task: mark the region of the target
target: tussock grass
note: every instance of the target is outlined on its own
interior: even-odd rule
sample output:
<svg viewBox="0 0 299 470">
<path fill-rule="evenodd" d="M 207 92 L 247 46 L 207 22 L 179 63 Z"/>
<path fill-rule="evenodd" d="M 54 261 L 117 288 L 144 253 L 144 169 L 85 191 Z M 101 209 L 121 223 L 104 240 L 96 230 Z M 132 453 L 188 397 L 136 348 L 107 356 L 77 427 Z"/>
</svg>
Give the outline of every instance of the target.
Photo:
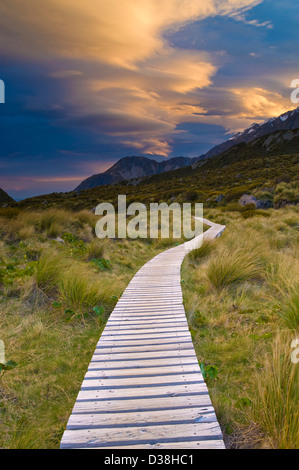
<svg viewBox="0 0 299 470">
<path fill-rule="evenodd" d="M 48 249 L 43 252 L 37 264 L 36 272 L 35 276 L 37 287 L 41 290 L 47 295 L 55 294 L 59 282 L 69 263 L 63 258 L 54 250 L 50 250 Z"/>
<path fill-rule="evenodd" d="M 279 316 L 285 325 L 290 329 L 299 331 L 299 286 L 298 286 L 288 293 L 289 294 L 284 295 L 282 300 L 277 306 L 277 312 Z"/>
<path fill-rule="evenodd" d="M 242 221 L 226 212 L 228 220 L 226 231 L 216 242 L 209 255 L 201 259 L 200 265 L 194 262 L 190 254 L 184 261 L 182 269 L 184 303 L 192 336 L 199 362 L 217 367 L 218 375 L 216 379 L 207 378 L 209 390 L 228 448 L 298 448 L 298 422 L 299 418 L 298 399 L 298 365 L 291 362 L 291 340 L 298 336 L 298 237 L 297 226 L 299 215 L 296 206 L 277 211 L 269 209 L 269 217 L 263 218 L 254 216 Z M 213 209 L 209 209 L 209 218 L 214 221 Z"/>
<path fill-rule="evenodd" d="M 195 262 L 196 261 L 200 261 L 210 255 L 210 254 L 214 248 L 215 244 L 213 241 L 206 240 L 202 243 L 201 247 L 192 251 L 189 256 L 191 261 Z"/>
<path fill-rule="evenodd" d="M 102 258 L 104 255 L 105 246 L 105 242 L 101 240 L 97 239 L 94 239 L 88 244 L 87 249 L 87 257 L 89 260 Z"/>
<path fill-rule="evenodd" d="M 261 374 L 257 374 L 257 396 L 253 412 L 255 417 L 261 424 L 271 438 L 272 448 L 289 449 L 299 449 L 299 415 L 298 411 L 299 395 L 299 371 L 298 364 L 293 363 L 290 358 L 291 352 L 290 344 L 294 337 L 290 333 L 280 332 L 276 337 L 270 352 L 266 356 Z"/>
<path fill-rule="evenodd" d="M 104 301 L 105 303 L 109 298 L 109 294 L 111 295 L 112 290 L 103 283 L 101 283 L 100 279 L 94 279 L 90 272 L 84 269 L 72 268 L 65 272 L 59 283 L 59 292 L 58 296 L 67 306 L 72 308 L 75 311 L 83 312 L 85 310 L 90 311 L 91 309 Z"/>
<path fill-rule="evenodd" d="M 35 232 L 35 228 L 32 226 L 25 226 L 20 229 L 18 234 L 20 239 L 22 240 L 26 240 L 31 238 L 34 236 Z"/>
<path fill-rule="evenodd" d="M 5 342 L 6 358 L 17 362 L 18 366 L 0 378 L 0 448 L 59 448 L 60 440 L 75 401 L 94 349 L 107 320 L 117 300 L 137 270 L 146 262 L 164 248 L 163 244 L 150 243 L 146 240 L 99 240 L 95 238 L 93 228 L 96 218 L 89 211 L 73 212 L 54 209 L 34 212 L 7 211 L 7 217 L 0 216 L 2 239 L 0 243 L 0 323 L 1 339 Z M 52 240 L 57 234 L 63 241 Z M 102 265 L 92 261 L 103 261 Z"/>
<path fill-rule="evenodd" d="M 261 277 L 261 269 L 262 267 L 259 258 L 255 254 L 246 252 L 242 249 L 237 250 L 232 253 L 227 249 L 222 249 L 211 261 L 207 269 L 207 277 L 212 285 L 217 289 L 221 289 L 228 286 L 239 283 L 259 278 Z"/>
</svg>

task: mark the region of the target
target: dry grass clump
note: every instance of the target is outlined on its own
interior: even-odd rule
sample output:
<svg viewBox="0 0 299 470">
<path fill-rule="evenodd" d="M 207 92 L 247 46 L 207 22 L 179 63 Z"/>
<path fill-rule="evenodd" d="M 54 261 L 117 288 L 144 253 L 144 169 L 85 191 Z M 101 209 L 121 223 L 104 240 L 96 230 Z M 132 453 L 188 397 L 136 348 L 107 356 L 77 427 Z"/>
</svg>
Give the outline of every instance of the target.
<svg viewBox="0 0 299 470">
<path fill-rule="evenodd" d="M 214 242 L 209 240 L 205 240 L 200 247 L 192 251 L 189 255 L 190 260 L 194 262 L 203 260 L 205 258 L 210 255 L 215 246 Z"/>
<path fill-rule="evenodd" d="M 87 259 L 89 260 L 102 258 L 104 255 L 105 246 L 105 242 L 96 238 L 95 238 L 88 244 L 87 249 Z"/>
<path fill-rule="evenodd" d="M 38 262 L 36 270 L 35 277 L 36 283 L 38 288 L 42 290 L 46 295 L 53 296 L 57 291 L 58 285 L 61 279 L 65 273 L 70 264 L 70 263 L 57 252 L 53 250 L 48 249 L 43 252 Z"/>
<path fill-rule="evenodd" d="M 291 361 L 291 344 L 294 337 L 292 334 L 283 331 L 277 334 L 270 351 L 267 355 L 264 361 L 264 365 L 261 373 L 257 375 L 257 396 L 255 405 L 253 409 L 254 415 L 261 425 L 271 437 L 272 443 L 272 447 L 283 449 L 299 449 L 299 415 L 298 411 L 299 395 L 299 365 Z"/>
<path fill-rule="evenodd" d="M 51 208 L 43 211 L 17 211 L 13 210 L 2 213 L 0 211 L 1 229 L 4 239 L 9 241 L 26 240 L 43 236 L 47 238 L 55 238 L 62 235 L 65 231 L 77 235 L 85 241 L 90 242 L 94 236 L 92 232 L 94 228 L 96 221 L 95 215 L 86 210 L 75 213 L 62 209 Z"/>
<path fill-rule="evenodd" d="M 218 371 L 215 379 L 207 379 L 214 407 L 223 431 L 226 445 L 233 448 L 299 448 L 299 415 L 298 400 L 299 366 L 291 361 L 291 341 L 299 337 L 299 297 L 298 280 L 299 272 L 298 231 L 299 215 L 296 207 L 276 211 L 271 209 L 267 218 L 254 217 L 241 221 L 231 218 L 222 237 L 217 240 L 209 256 L 201 259 L 200 265 L 192 264 L 190 254 L 182 268 L 184 303 L 192 336 L 199 361 L 207 366 L 211 365 Z M 213 210 L 210 208 L 210 216 L 213 221 Z"/>
<path fill-rule="evenodd" d="M 101 280 L 100 277 L 96 278 L 84 268 L 79 269 L 78 266 L 72 268 L 65 272 L 59 283 L 59 289 L 58 298 L 67 306 L 76 312 L 91 311 L 93 307 L 109 302 L 109 299 L 113 291 L 113 287 L 106 281 Z"/>
<path fill-rule="evenodd" d="M 217 255 L 211 261 L 207 269 L 207 276 L 211 284 L 218 290 L 231 285 L 255 279 L 259 279 L 261 276 L 262 268 L 260 260 L 256 254 L 247 252 L 242 249 L 239 249 L 233 252 L 226 248 L 219 251 Z"/>
</svg>

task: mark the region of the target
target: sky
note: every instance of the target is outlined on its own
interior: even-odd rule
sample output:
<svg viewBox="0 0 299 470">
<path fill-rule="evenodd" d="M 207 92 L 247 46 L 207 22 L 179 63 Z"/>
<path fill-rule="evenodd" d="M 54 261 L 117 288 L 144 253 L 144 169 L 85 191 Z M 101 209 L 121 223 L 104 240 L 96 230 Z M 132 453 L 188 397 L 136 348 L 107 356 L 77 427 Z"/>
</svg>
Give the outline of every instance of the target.
<svg viewBox="0 0 299 470">
<path fill-rule="evenodd" d="M 87 0 L 0 0 L 0 78 L 5 84 L 5 103 L 0 105 L 0 187 L 17 200 L 41 194 L 72 190 L 86 177 L 104 171 L 125 155 L 139 155 L 160 160 L 178 156 L 196 157 L 254 123 L 262 122 L 296 107 L 290 100 L 291 81 L 299 77 L 298 52 L 299 0 Z"/>
</svg>

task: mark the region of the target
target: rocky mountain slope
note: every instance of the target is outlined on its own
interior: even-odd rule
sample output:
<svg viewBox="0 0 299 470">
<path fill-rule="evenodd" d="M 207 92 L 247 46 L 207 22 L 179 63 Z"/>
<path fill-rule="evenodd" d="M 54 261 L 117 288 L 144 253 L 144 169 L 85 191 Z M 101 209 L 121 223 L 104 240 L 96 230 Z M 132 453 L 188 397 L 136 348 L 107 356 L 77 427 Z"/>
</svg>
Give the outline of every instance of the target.
<svg viewBox="0 0 299 470">
<path fill-rule="evenodd" d="M 254 124 L 249 128 L 235 135 L 227 141 L 216 146 L 206 153 L 196 158 L 178 157 L 160 162 L 144 157 L 135 156 L 125 157 L 116 162 L 113 166 L 103 173 L 96 174 L 84 180 L 80 184 L 75 190 L 78 191 L 104 185 L 115 184 L 125 180 L 138 179 L 186 167 L 192 165 L 193 169 L 201 165 L 210 158 L 221 154 L 241 143 L 248 143 L 256 141 L 258 138 L 275 133 L 277 131 L 291 131 L 295 129 L 299 129 L 299 106 L 298 108 L 288 112 L 278 117 L 270 119 L 260 124 Z M 271 139 L 265 143 L 271 148 L 272 144 Z M 286 135 L 282 139 L 288 139 L 288 133 Z M 289 134 L 289 138 L 294 138 L 293 134 Z"/>
<path fill-rule="evenodd" d="M 245 194 L 254 196 L 258 199 L 281 208 L 283 204 L 297 204 L 299 200 L 299 129 L 294 130 L 278 131 L 266 136 L 258 138 L 251 142 L 238 144 L 220 155 L 207 159 L 202 165 L 195 168 L 191 165 L 186 167 L 141 178 L 134 185 L 129 181 L 123 181 L 110 186 L 99 186 L 80 191 L 72 191 L 68 193 L 55 193 L 34 197 L 17 203 L 16 207 L 29 209 L 57 207 L 75 210 L 87 209 L 91 210 L 101 202 L 111 202 L 116 208 L 119 194 L 127 194 L 127 204 L 134 202 L 141 202 L 146 204 L 150 202 L 203 202 L 205 207 L 229 204 L 237 201 Z"/>
<path fill-rule="evenodd" d="M 125 157 L 121 159 L 110 168 L 103 173 L 96 174 L 82 181 L 76 189 L 78 191 L 104 185 L 117 183 L 124 180 L 136 179 L 173 170 L 191 165 L 195 161 L 191 158 L 179 157 L 173 158 L 160 162 L 144 157 L 133 156 L 131 157 Z"/>
</svg>

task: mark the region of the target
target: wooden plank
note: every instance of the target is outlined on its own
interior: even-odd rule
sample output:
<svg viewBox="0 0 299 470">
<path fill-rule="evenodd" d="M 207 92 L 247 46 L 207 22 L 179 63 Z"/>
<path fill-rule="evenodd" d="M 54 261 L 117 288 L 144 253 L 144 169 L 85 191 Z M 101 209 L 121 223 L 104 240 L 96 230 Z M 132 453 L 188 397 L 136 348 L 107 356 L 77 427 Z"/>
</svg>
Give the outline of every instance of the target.
<svg viewBox="0 0 299 470">
<path fill-rule="evenodd" d="M 136 274 L 119 300 L 107 323 L 103 333 L 97 345 L 85 376 L 61 443 L 61 448 L 148 449 L 224 448 L 221 431 L 211 402 L 207 387 L 202 376 L 195 353 L 184 310 L 180 280 L 180 272 L 181 264 L 187 252 L 193 250 L 198 241 L 194 240 L 161 253 L 143 266 Z M 211 228 L 204 235 L 205 239 L 213 238 L 223 230 L 222 226 L 211 224 Z"/>
<path fill-rule="evenodd" d="M 154 374 L 156 375 L 142 374 L 139 376 L 129 376 L 129 378 L 120 377 L 120 376 L 111 378 L 104 375 L 96 377 L 85 376 L 81 389 L 96 388 L 101 388 L 99 389 L 107 388 L 111 389 L 116 388 L 125 388 L 125 386 L 131 387 L 144 386 L 142 387 L 149 386 L 157 388 L 169 384 L 176 386 L 176 384 L 187 384 L 198 383 L 199 385 L 204 383 L 202 376 L 198 371 L 194 371 L 190 372 L 179 372 L 171 374 Z"/>
<path fill-rule="evenodd" d="M 197 422 L 214 423 L 218 421 L 212 406 L 204 408 L 187 408 L 169 409 L 149 411 L 126 411 L 122 413 L 117 412 L 113 413 L 95 413 L 91 412 L 87 413 L 73 413 L 70 418 L 68 424 L 67 429 L 71 430 L 80 429 L 84 429 L 106 427 L 106 428 L 127 426 L 158 425 L 168 422 L 178 423 L 183 424 L 183 422 Z"/>
<path fill-rule="evenodd" d="M 195 354 L 191 356 L 177 357 L 168 357 L 162 356 L 162 357 L 147 359 L 149 358 L 141 359 L 131 359 L 126 362 L 126 360 L 114 360 L 112 363 L 110 359 L 104 360 L 92 360 L 89 365 L 88 370 L 103 370 L 110 369 L 112 370 L 121 369 L 125 370 L 134 368 L 147 370 L 148 368 L 163 369 L 168 366 L 172 366 L 176 367 L 183 366 L 191 364 L 195 367 L 199 367 Z"/>
<path fill-rule="evenodd" d="M 171 403 L 169 397 L 164 397 L 140 399 L 136 400 L 135 398 L 125 400 L 121 399 L 107 400 L 77 400 L 74 406 L 72 414 L 96 414 L 113 414 L 115 413 L 121 415 L 125 412 L 129 412 L 136 413 L 150 411 L 156 411 L 171 410 L 174 414 L 177 409 L 186 409 L 196 407 L 200 412 L 207 409 L 212 406 L 210 398 L 208 394 L 199 394 L 198 392 L 194 394 L 183 394 L 171 397 Z"/>
<path fill-rule="evenodd" d="M 124 346 L 128 347 L 135 346 L 133 347 L 152 345 L 183 344 L 187 343 L 188 344 L 192 343 L 190 337 L 185 336 L 183 337 L 160 337 L 144 338 L 140 339 L 132 338 L 119 339 L 113 338 L 109 340 L 102 338 L 97 347 L 102 347 L 100 348 L 109 347 L 114 347 L 116 348 Z"/>
<path fill-rule="evenodd" d="M 141 377 L 152 376 L 169 375 L 169 374 L 173 375 L 187 373 L 200 373 L 199 365 L 193 363 L 187 364 L 171 365 L 167 364 L 158 368 L 156 364 L 146 369 L 138 367 L 132 368 L 122 368 L 118 369 L 106 370 L 102 368 L 92 369 L 88 369 L 85 378 L 98 377 L 112 378 L 119 377 L 135 377 L 133 376 Z"/>
<path fill-rule="evenodd" d="M 223 438 L 218 423 L 207 423 L 203 422 L 201 423 L 165 425 L 157 426 L 156 425 L 150 426 L 145 425 L 141 427 L 131 427 L 107 429 L 106 428 L 94 429 L 66 430 L 64 436 L 63 448 L 68 448 L 69 446 L 86 448 L 91 447 L 100 448 L 108 445 L 110 447 L 121 447 L 124 445 L 139 445 L 149 442 L 157 444 L 162 443 L 166 444 L 170 443 L 185 442 L 192 448 L 193 441 L 219 440 Z"/>
<path fill-rule="evenodd" d="M 166 341 L 165 343 L 161 342 L 152 342 L 148 344 L 135 344 L 131 342 L 124 345 L 120 345 L 114 341 L 109 345 L 105 345 L 105 342 L 98 343 L 98 345 L 94 354 L 106 353 L 110 351 L 116 354 L 125 353 L 143 352 L 154 351 L 167 351 L 180 349 L 181 350 L 186 349 L 190 349 L 193 343 L 189 340 L 184 342 L 179 342 L 171 341 L 173 342 Z"/>
<path fill-rule="evenodd" d="M 200 449 L 204 450 L 213 449 L 225 449 L 225 447 L 222 439 L 217 440 L 213 440 L 209 441 L 204 441 L 200 440 L 196 441 L 192 441 L 192 446 L 187 442 L 172 442 L 174 443 L 169 442 L 164 444 L 162 443 L 155 444 L 153 443 L 147 442 L 141 445 L 134 445 L 130 444 L 129 446 L 124 445 L 120 447 L 107 447 L 103 446 L 102 449 L 111 449 L 115 448 L 123 450 L 128 450 L 126 449 L 132 450 L 145 449 L 153 450 L 158 449 L 156 450 L 185 449 Z M 89 449 L 96 449 L 96 447 L 89 447 Z M 80 447 L 77 448 L 80 449 Z"/>
<path fill-rule="evenodd" d="M 184 331 L 186 332 L 180 332 L 177 335 L 176 332 L 154 332 L 139 334 L 134 333 L 120 334 L 102 334 L 100 341 L 106 342 L 107 341 L 125 341 L 123 340 L 130 341 L 132 340 L 135 341 L 137 337 L 139 342 L 145 340 L 145 341 L 155 339 L 153 340 L 160 339 L 187 339 L 191 338 L 190 332 Z"/>
<path fill-rule="evenodd" d="M 178 350 L 160 351 L 152 351 L 133 353 L 128 353 L 127 351 L 124 353 L 101 353 L 95 352 L 90 362 L 111 361 L 119 361 L 121 360 L 126 362 L 137 359 L 145 359 L 149 360 L 166 357 L 169 358 L 175 358 L 179 361 L 181 357 L 187 356 L 192 357 L 195 359 L 197 358 L 193 349 L 183 349 L 179 351 Z"/>
</svg>

